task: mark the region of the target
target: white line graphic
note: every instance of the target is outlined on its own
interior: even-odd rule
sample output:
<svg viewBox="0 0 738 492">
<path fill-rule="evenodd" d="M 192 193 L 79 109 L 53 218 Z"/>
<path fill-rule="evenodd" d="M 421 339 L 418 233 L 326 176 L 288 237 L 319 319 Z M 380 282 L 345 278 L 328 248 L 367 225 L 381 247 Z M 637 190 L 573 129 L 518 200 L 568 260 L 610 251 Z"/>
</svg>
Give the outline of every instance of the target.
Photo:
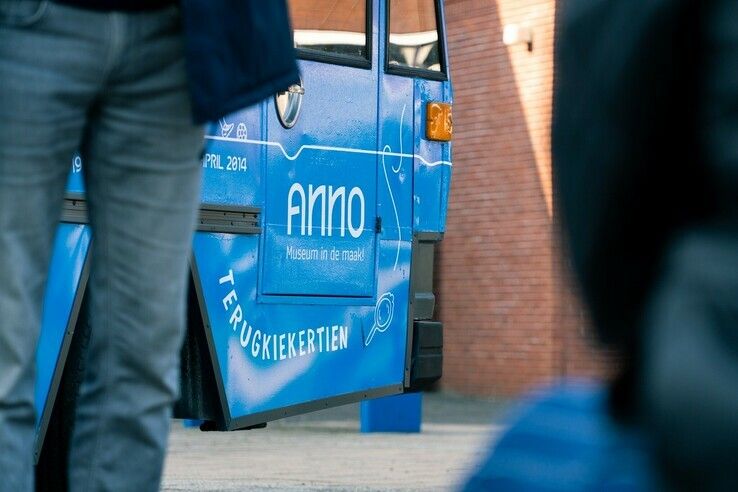
<svg viewBox="0 0 738 492">
<path fill-rule="evenodd" d="M 408 154 L 403 151 L 402 129 L 404 124 L 404 117 L 407 105 L 404 105 L 401 115 L 400 124 L 400 152 L 393 152 L 390 145 L 385 145 L 381 151 L 354 148 L 319 145 L 303 145 L 293 154 L 289 154 L 280 142 L 260 140 L 245 138 L 233 138 L 228 136 L 233 128 L 233 124 L 228 124 L 222 119 L 221 130 L 224 136 L 205 136 L 208 140 L 265 146 L 278 148 L 287 160 L 294 161 L 306 150 L 313 150 L 371 155 L 381 155 L 383 169 L 394 211 L 398 232 L 398 245 L 393 270 L 397 270 L 402 238 L 398 211 L 389 180 L 384 157 L 399 157 L 400 161 L 397 168 L 391 166 L 393 173 L 398 174 L 402 167 L 402 158 L 408 158 L 420 161 L 424 165 L 428 167 L 434 167 L 442 165 L 453 167 L 452 161 L 429 161 L 419 154 Z"/>
<path fill-rule="evenodd" d="M 395 263 L 394 262 L 393 271 L 397 269 L 398 264 L 402 238 L 398 211 L 389 180 L 385 160 L 385 154 L 382 154 L 382 165 L 384 174 L 394 211 L 398 233 L 398 240 Z M 401 115 L 399 135 L 400 145 L 400 161 L 398 167 L 391 166 L 392 170 L 394 174 L 399 174 L 402 167 L 403 151 L 402 131 L 404 122 L 404 116 L 406 109 L 406 105 L 404 105 Z M 391 147 L 386 144 L 383 150 L 386 153 L 391 151 Z"/>
<path fill-rule="evenodd" d="M 426 166 L 431 167 L 435 167 L 440 165 L 453 166 L 452 162 L 443 160 L 431 162 L 417 154 L 409 154 L 398 152 L 370 150 L 344 147 L 338 147 L 319 145 L 302 145 L 295 154 L 291 155 L 288 153 L 280 142 L 249 139 L 241 139 L 229 137 L 205 136 L 207 140 L 231 142 L 245 144 L 259 145 L 278 148 L 287 160 L 293 161 L 297 159 L 304 150 L 317 150 L 360 154 L 371 155 L 379 155 L 391 157 L 396 157 L 416 159 Z"/>
</svg>

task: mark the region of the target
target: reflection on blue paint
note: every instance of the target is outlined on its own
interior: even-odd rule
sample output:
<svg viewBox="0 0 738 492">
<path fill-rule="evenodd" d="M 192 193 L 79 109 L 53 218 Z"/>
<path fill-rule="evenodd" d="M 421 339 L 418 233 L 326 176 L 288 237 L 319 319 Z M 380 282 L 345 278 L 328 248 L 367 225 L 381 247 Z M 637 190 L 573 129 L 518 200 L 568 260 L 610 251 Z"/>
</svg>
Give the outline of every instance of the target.
<svg viewBox="0 0 738 492">
<path fill-rule="evenodd" d="M 89 247 L 91 234 L 88 226 L 64 223 L 59 226 L 55 240 L 43 306 L 42 327 L 37 352 L 37 377 L 35 395 L 38 422 L 43 414 L 63 341 L 68 325 Z"/>
<path fill-rule="evenodd" d="M 317 305 L 308 303 L 283 305 L 257 302 L 258 250 L 258 237 L 208 233 L 197 233 L 193 246 L 194 254 L 231 419 L 301 403 L 349 393 L 402 384 L 404 375 L 410 243 L 401 244 L 399 267 L 394 271 L 395 241 L 380 241 L 379 268 L 381 273 L 375 296 L 379 299 L 395 299 L 391 306 L 395 313 L 387 313 L 388 303 L 383 301 L 376 305 Z M 376 319 L 385 324 L 376 331 Z"/>
</svg>

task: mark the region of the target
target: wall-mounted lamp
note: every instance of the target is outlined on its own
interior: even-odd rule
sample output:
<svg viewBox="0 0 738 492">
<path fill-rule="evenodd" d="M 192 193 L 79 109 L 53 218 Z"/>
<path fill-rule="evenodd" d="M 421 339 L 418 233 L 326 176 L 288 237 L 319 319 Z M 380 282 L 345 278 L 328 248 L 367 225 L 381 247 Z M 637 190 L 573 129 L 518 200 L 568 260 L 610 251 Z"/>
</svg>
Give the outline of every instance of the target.
<svg viewBox="0 0 738 492">
<path fill-rule="evenodd" d="M 519 25 L 520 24 L 509 24 L 504 26 L 503 33 L 503 43 L 507 46 L 526 43 L 529 51 L 533 51 L 533 33 L 531 28 Z"/>
</svg>

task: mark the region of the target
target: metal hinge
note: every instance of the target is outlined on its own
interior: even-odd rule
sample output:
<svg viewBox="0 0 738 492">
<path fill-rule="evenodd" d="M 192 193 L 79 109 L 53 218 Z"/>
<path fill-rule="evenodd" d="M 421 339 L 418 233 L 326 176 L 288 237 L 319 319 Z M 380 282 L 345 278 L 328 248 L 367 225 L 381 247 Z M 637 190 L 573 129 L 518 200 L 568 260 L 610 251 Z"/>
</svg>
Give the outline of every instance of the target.
<svg viewBox="0 0 738 492">
<path fill-rule="evenodd" d="M 214 205 L 205 205 L 200 208 L 197 226 L 197 230 L 201 231 L 237 234 L 260 234 L 262 230 L 259 224 L 260 218 L 260 209 L 253 207 L 237 207 Z M 64 200 L 61 218 L 61 222 L 85 224 L 89 222 L 88 209 L 86 200 L 82 194 L 67 194 Z"/>
<path fill-rule="evenodd" d="M 260 234 L 262 230 L 259 224 L 260 209 L 252 207 L 232 207 L 209 205 L 201 206 L 197 229 L 200 231 L 230 233 L 235 234 Z"/>
<path fill-rule="evenodd" d="M 71 223 L 89 223 L 87 204 L 83 194 L 66 194 L 62 208 L 61 221 Z"/>
</svg>

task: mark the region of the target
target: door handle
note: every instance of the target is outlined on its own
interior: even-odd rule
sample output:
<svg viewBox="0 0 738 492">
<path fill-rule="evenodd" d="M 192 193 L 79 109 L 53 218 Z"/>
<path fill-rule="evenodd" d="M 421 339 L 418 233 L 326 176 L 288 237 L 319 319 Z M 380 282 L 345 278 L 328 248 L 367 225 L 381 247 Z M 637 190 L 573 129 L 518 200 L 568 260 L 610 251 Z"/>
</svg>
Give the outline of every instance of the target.
<svg viewBox="0 0 738 492">
<path fill-rule="evenodd" d="M 275 106 L 279 120 L 284 128 L 289 129 L 295 125 L 299 116 L 302 104 L 302 100 L 305 93 L 305 89 L 301 79 L 300 83 L 291 85 L 287 90 L 280 92 L 275 95 Z"/>
<path fill-rule="evenodd" d="M 289 87 L 287 91 L 291 94 L 296 94 L 303 95 L 305 94 L 305 90 L 303 86 L 299 84 L 294 84 Z"/>
</svg>

